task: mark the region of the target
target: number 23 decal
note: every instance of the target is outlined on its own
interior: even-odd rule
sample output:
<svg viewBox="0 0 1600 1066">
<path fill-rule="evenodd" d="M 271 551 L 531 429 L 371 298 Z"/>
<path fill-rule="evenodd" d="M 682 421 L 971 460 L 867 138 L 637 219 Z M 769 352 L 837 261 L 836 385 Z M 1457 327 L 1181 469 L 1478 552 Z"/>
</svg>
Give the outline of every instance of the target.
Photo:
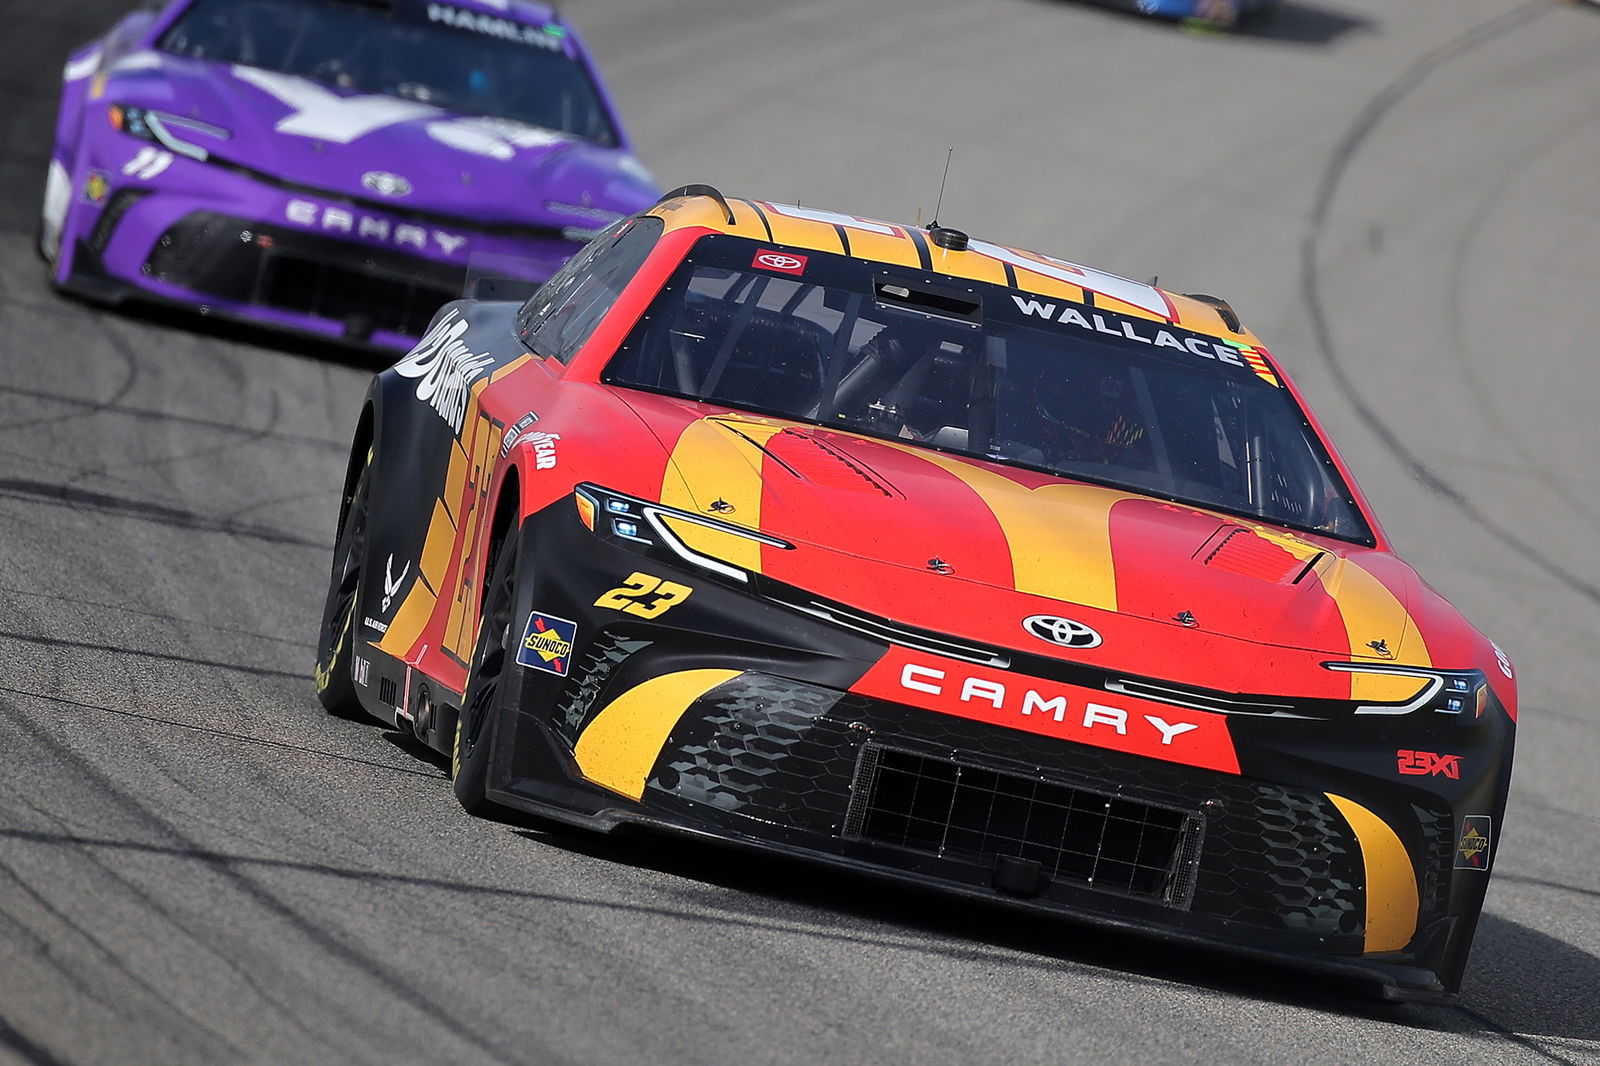
<svg viewBox="0 0 1600 1066">
<path fill-rule="evenodd" d="M 594 602 L 594 606 L 616 610 L 647 619 L 654 618 L 686 599 L 694 591 L 691 587 L 665 580 L 640 572 L 635 572 L 626 579 L 625 583 L 604 593 Z"/>
</svg>

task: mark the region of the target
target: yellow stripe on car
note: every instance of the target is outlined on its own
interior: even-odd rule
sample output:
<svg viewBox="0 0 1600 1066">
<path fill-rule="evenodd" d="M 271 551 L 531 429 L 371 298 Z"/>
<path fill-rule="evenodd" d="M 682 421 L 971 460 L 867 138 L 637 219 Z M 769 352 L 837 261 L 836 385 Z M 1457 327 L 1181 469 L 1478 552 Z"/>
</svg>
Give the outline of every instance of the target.
<svg viewBox="0 0 1600 1066">
<path fill-rule="evenodd" d="M 1370 810 L 1351 800 L 1329 793 L 1327 798 L 1334 804 L 1357 835 L 1365 871 L 1366 903 L 1364 953 L 1371 954 L 1403 950 L 1415 934 L 1419 908 L 1418 886 L 1410 856 L 1392 828 Z"/>
<path fill-rule="evenodd" d="M 1401 602 L 1382 582 L 1352 560 L 1343 559 L 1327 569 L 1319 567 L 1316 572 L 1328 595 L 1335 601 L 1346 631 L 1352 660 L 1426 667 L 1433 665 L 1426 643 Z M 1351 672 L 1351 699 L 1366 703 L 1401 702 L 1413 697 L 1420 689 L 1418 678 L 1390 674 Z M 1372 647 L 1375 640 L 1392 650 L 1386 656 Z"/>
<path fill-rule="evenodd" d="M 596 715 L 578 739 L 575 752 L 579 770 L 587 780 L 635 800 L 642 798 L 647 776 L 682 714 L 702 695 L 741 673 L 725 669 L 700 669 L 676 672 L 652 678 L 622 693 Z"/>
<path fill-rule="evenodd" d="M 999 522 L 1011 553 L 1015 588 L 1020 592 L 1107 610 L 1116 610 L 1116 581 L 1111 549 L 1110 511 L 1118 501 L 1137 498 L 1124 491 L 1089 485 L 1050 484 L 1033 489 L 959 459 L 920 449 L 891 445 L 942 468 L 965 482 L 986 504 Z M 1078 513 L 1071 522 L 1063 521 L 1062 512 L 1068 508 Z M 1073 536 L 1064 536 L 1062 529 L 1073 529 Z"/>
<path fill-rule="evenodd" d="M 715 498 L 731 505 L 731 509 L 717 514 L 717 519 L 759 530 L 761 525 L 763 445 L 785 426 L 751 420 L 707 418 L 687 426 L 677 442 L 663 480 L 661 499 L 664 505 L 700 514 Z M 691 549 L 759 574 L 761 570 L 761 543 L 728 535 L 680 521 L 671 528 Z M 713 497 L 700 500 L 694 490 L 701 487 Z"/>
</svg>

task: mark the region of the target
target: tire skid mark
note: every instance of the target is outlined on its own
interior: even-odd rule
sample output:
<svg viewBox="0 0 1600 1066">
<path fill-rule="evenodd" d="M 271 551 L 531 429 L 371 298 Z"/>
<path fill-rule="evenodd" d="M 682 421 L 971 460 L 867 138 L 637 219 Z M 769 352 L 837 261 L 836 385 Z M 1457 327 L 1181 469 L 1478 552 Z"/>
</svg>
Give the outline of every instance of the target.
<svg viewBox="0 0 1600 1066">
<path fill-rule="evenodd" d="M 1367 104 L 1337 144 L 1319 182 L 1302 251 L 1302 295 L 1306 303 L 1316 349 L 1322 357 L 1336 385 L 1366 427 L 1424 488 L 1446 500 L 1471 522 L 1531 564 L 1590 601 L 1600 605 L 1600 586 L 1565 568 L 1484 511 L 1461 490 L 1438 474 L 1404 443 L 1361 392 L 1345 365 L 1334 339 L 1322 297 L 1318 255 L 1332 203 L 1349 168 L 1381 121 L 1437 68 L 1555 10 L 1546 0 L 1529 0 L 1422 56 Z"/>
<path fill-rule="evenodd" d="M 308 500 L 316 500 L 325 503 L 330 497 L 330 492 L 322 490 L 298 492 L 278 497 L 258 500 L 233 509 L 222 516 L 221 520 L 228 523 L 236 523 L 242 520 L 244 516 L 261 509 L 281 506 Z"/>
<path fill-rule="evenodd" d="M 48 939 L 27 922 L 13 915 L 15 894 L 9 891 L 0 892 L 0 916 L 15 934 L 25 938 L 33 956 L 47 960 L 53 969 L 77 992 L 88 998 L 95 998 L 95 992 L 92 986 L 75 972 L 60 964 L 54 956 Z M 17 872 L 0 860 L 0 876 L 15 882 L 17 891 L 26 891 Z M 33 804 L 27 804 L 33 810 Z"/>
<path fill-rule="evenodd" d="M 214 957 L 246 987 L 279 1011 L 292 1027 L 309 1037 L 314 1035 L 292 1006 L 276 997 L 246 969 L 236 963 L 208 940 L 191 934 L 170 910 L 162 906 L 159 898 L 141 888 L 116 871 L 91 851 L 79 849 L 80 854 L 131 895 L 139 899 L 146 908 L 190 936 L 195 943 Z M 61 818 L 33 804 L 26 804 L 35 814 L 59 827 L 64 827 L 68 824 Z"/>
<path fill-rule="evenodd" d="M 0 594 L 43 599 L 53 603 L 64 604 L 104 611 L 113 611 L 128 615 L 189 627 L 202 628 L 211 633 L 225 633 L 245 637 L 265 643 L 279 644 L 299 649 L 305 646 L 304 639 L 276 636 L 205 620 L 189 618 L 173 614 L 142 610 L 123 602 L 106 602 L 65 594 L 54 590 L 48 591 L 0 585 Z"/>
<path fill-rule="evenodd" d="M 225 444 L 205 445 L 165 455 L 79 468 L 68 483 L 74 486 L 91 477 L 109 476 L 114 471 L 140 470 L 198 459 L 212 461 L 225 454 L 260 443 L 270 438 L 281 417 L 279 394 L 275 389 L 269 392 L 270 402 L 267 424 L 259 429 L 250 430 Z"/>
<path fill-rule="evenodd" d="M 1315 343 L 1336 384 L 1366 426 L 1421 485 L 1449 502 L 1474 524 L 1568 588 L 1600 605 L 1600 587 L 1567 570 L 1484 512 L 1466 494 L 1437 473 L 1409 448 L 1363 395 L 1346 368 L 1333 336 L 1321 293 L 1322 279 L 1317 259 L 1333 201 L 1350 166 L 1387 115 L 1421 85 L 1432 72 L 1447 63 L 1499 39 L 1506 32 L 1534 22 L 1554 9 L 1544 0 L 1529 0 L 1421 56 L 1404 72 L 1369 101 L 1335 147 L 1319 181 L 1302 250 L 1302 293 L 1307 305 Z M 1520 1034 L 1479 1010 L 1460 1004 L 1455 1009 L 1506 1040 L 1551 1061 L 1576 1066 L 1575 1061 L 1546 1048 L 1538 1039 Z"/>
<path fill-rule="evenodd" d="M 175 842 L 165 846 L 174 853 L 194 856 L 247 899 L 303 936 L 311 948 L 344 964 L 368 978 L 367 986 L 385 993 L 469 1047 L 507 1066 L 524 1061 L 530 1049 L 523 1047 L 515 1054 L 498 1048 L 444 1011 L 424 989 L 414 986 L 407 975 L 341 937 L 339 933 L 301 914 L 293 905 L 248 874 L 243 867 L 206 848 L 123 789 L 89 759 L 71 750 L 60 741 L 31 728 L 32 737 L 61 762 L 74 765 L 76 776 L 114 800 L 125 814 L 140 824 L 154 836 Z M 340 1027 L 340 1032 L 357 1034 L 362 1030 L 353 1017 L 350 1024 Z M 26 720 L 26 715 L 14 709 L 13 717 Z M 0 835 L 11 835 L 15 831 L 0 830 Z M 88 853 L 85 845 L 73 845 Z M 195 939 L 205 946 L 197 934 Z"/>
<path fill-rule="evenodd" d="M 1471 260 L 1469 252 L 1481 233 L 1496 203 L 1502 200 L 1511 184 L 1537 162 L 1572 139 L 1570 126 L 1555 131 L 1541 144 L 1517 155 L 1516 161 L 1491 187 L 1467 227 L 1458 235 L 1451 267 L 1447 305 L 1451 341 L 1454 352 L 1466 352 L 1469 347 L 1468 333 L 1462 326 L 1465 315 L 1461 292 L 1465 281 L 1465 266 Z M 1479 409 L 1488 413 L 1488 420 L 1509 444 L 1509 449 L 1522 463 L 1518 474 L 1544 486 L 1562 504 L 1576 511 L 1592 525 L 1600 522 L 1600 510 L 1586 506 L 1583 496 L 1563 490 L 1529 447 L 1497 413 L 1490 390 L 1486 388 L 1469 359 L 1456 362 L 1460 379 L 1478 402 Z"/>
<path fill-rule="evenodd" d="M 327 542 L 261 526 L 243 524 L 205 516 L 191 510 L 149 501 L 63 485 L 57 482 L 17 478 L 0 478 L 0 499 L 8 498 L 87 513 L 95 513 L 164 525 L 192 532 L 209 532 L 322 551 L 331 551 Z"/>
<path fill-rule="evenodd" d="M 0 693 L 33 699 L 68 707 L 132 719 L 164 727 L 182 730 L 273 749 L 367 766 L 404 776 L 413 776 L 436 780 L 437 772 L 355 756 L 343 751 L 328 751 L 233 731 L 198 725 L 156 715 L 77 700 L 58 695 L 0 685 Z M 0 700 L 0 706 L 7 706 L 7 701 Z"/>
<path fill-rule="evenodd" d="M 102 329 L 95 334 L 109 343 L 104 346 L 122 360 L 126 370 L 123 379 L 107 400 L 91 401 L 80 411 L 0 423 L 0 433 L 42 426 L 58 426 L 77 419 L 89 417 L 119 404 L 133 390 L 140 376 L 139 360 L 132 347 L 116 337 L 114 331 Z M 95 322 L 103 326 L 110 322 L 110 316 L 104 311 L 88 310 L 87 312 Z"/>
<path fill-rule="evenodd" d="M 254 428 L 234 422 L 162 411 L 119 403 L 104 403 L 47 391 L 0 383 L 0 394 L 10 394 L 26 399 L 60 403 L 90 409 L 94 412 L 140 420 L 177 423 L 229 434 L 265 439 L 339 454 L 348 451 L 348 443 L 302 434 L 283 432 L 262 433 Z M 0 423 L 0 432 L 10 428 Z"/>
<path fill-rule="evenodd" d="M 94 867 L 120 893 L 135 900 L 140 908 L 182 935 L 231 973 L 244 985 L 278 1010 L 292 1027 L 311 1035 L 294 1010 L 268 994 L 258 981 L 225 954 L 213 941 L 192 929 L 157 896 L 142 888 L 116 870 L 91 849 L 75 848 L 74 855 Z M 237 1058 L 242 1058 L 244 1050 L 226 1035 L 184 1009 L 124 963 L 115 949 L 49 902 L 13 868 L 0 863 L 0 869 L 12 878 L 20 891 L 111 961 L 112 966 L 176 1016 L 223 1045 Z M 23 725 L 34 741 L 44 744 L 60 757 L 67 750 L 53 739 L 42 736 L 38 729 Z M 130 1010 L 119 998 L 104 999 L 90 990 L 89 995 L 117 1014 L 127 1017 Z M 35 814 L 58 826 L 64 826 L 62 819 L 33 804 L 26 804 Z M 115 791 L 107 789 L 112 798 L 120 798 Z M 56 963 L 57 972 L 64 969 Z"/>
<path fill-rule="evenodd" d="M 837 928 L 839 915 L 831 914 L 817 927 L 800 921 L 721 910 L 709 914 L 665 904 L 636 903 L 413 874 L 202 849 L 184 848 L 121 839 L 0 828 L 0 838 L 38 844 L 160 855 L 217 866 L 284 870 L 364 884 L 388 884 L 526 904 L 556 905 L 621 914 L 668 919 L 718 928 L 737 927 L 758 931 L 778 931 L 836 943 L 894 948 L 974 962 L 1003 962 L 1059 974 L 1064 966 L 1099 971 L 1101 967 L 1034 952 L 1022 947 L 1008 948 L 988 945 L 953 936 L 936 945 L 902 931 L 876 933 L 857 928 Z M 1126 972 L 1106 975 L 1110 978 L 1141 984 L 1160 984 L 1160 980 Z"/>
<path fill-rule="evenodd" d="M 65 1060 L 56 1057 L 41 1045 L 29 1039 L 17 1030 L 2 1016 L 0 1016 L 0 1046 L 12 1050 L 31 1066 L 68 1066 Z"/>
<path fill-rule="evenodd" d="M 238 1058 L 243 1050 L 220 1032 L 210 1027 L 200 1018 L 184 1010 L 162 993 L 158 986 L 129 967 L 113 947 L 53 904 L 10 865 L 0 860 L 0 870 L 13 884 L 15 893 L 20 894 L 71 932 L 105 961 L 104 965 L 117 973 L 146 994 L 151 1001 L 164 1007 L 199 1033 L 208 1034 Z M 86 989 L 87 997 L 117 1015 L 128 1018 L 131 1005 L 124 1003 L 119 995 L 107 996 L 101 993 L 112 991 L 103 987 Z M 68 976 L 65 964 L 57 960 L 58 953 L 50 952 L 50 967 L 77 986 L 82 986 L 76 975 Z M 134 890 L 153 910 L 176 928 L 182 928 L 146 894 Z M 130 888 L 125 880 L 115 875 L 100 861 L 90 858 L 90 862 L 104 874 Z M 194 1043 L 193 1037 L 185 1034 L 189 1043 Z"/>
<path fill-rule="evenodd" d="M 147 995 L 151 1001 L 164 1007 L 190 1027 L 194 1034 L 206 1034 L 237 1058 L 242 1055 L 242 1049 L 225 1036 L 169 999 L 156 984 L 131 968 L 115 948 L 55 904 L 9 863 L 0 861 L 0 871 L 14 883 L 15 890 L 77 937 L 104 961 L 104 966 L 120 975 Z M 13 727 L 48 749 L 58 758 L 83 764 L 84 760 L 33 725 L 19 708 L 1 703 L 9 712 Z M 156 902 L 110 871 L 104 863 L 83 849 L 77 849 L 94 866 L 142 898 L 154 912 L 168 919 L 172 927 L 183 930 L 182 924 L 172 920 Z M 116 1015 L 128 1017 L 130 1007 L 114 994 L 108 998 L 104 993 L 113 991 L 102 984 L 89 996 Z M 58 972 L 64 972 L 64 966 L 53 951 L 48 962 Z M 118 794 L 96 776 L 92 784 L 98 784 L 110 797 Z M 186 1042 L 194 1044 L 194 1036 L 185 1032 Z"/>
<path fill-rule="evenodd" d="M 1589 897 L 1600 901 L 1600 889 L 1587 888 L 1544 879 L 1502 872 L 1496 872 L 1496 880 L 1549 889 Z"/>
<path fill-rule="evenodd" d="M 128 648 L 92 641 L 81 641 L 12 631 L 0 630 L 0 640 L 7 640 L 49 648 L 99 652 L 203 667 L 258 677 L 283 679 L 304 682 L 307 676 L 301 673 L 240 664 L 185 655 L 134 648 Z M 10 691 L 1 687 L 0 691 Z"/>
</svg>

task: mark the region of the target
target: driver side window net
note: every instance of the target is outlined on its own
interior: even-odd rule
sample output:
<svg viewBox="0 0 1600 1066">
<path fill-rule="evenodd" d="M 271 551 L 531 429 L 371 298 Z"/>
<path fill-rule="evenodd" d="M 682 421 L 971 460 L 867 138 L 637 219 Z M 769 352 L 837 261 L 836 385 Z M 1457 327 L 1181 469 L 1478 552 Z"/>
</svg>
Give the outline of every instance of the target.
<svg viewBox="0 0 1600 1066">
<path fill-rule="evenodd" d="M 517 322 L 518 334 L 526 346 L 535 353 L 566 363 L 584 345 L 654 247 L 663 227 L 659 218 L 623 219 L 594 239 L 536 291 L 519 312 Z"/>
<path fill-rule="evenodd" d="M 753 244 L 729 237 L 704 238 L 635 326 L 602 377 L 607 382 L 884 438 L 1119 487 L 1368 543 L 1372 535 L 1331 460 L 1286 388 L 1199 336 L 1171 352 L 1131 338 L 1027 317 L 1008 288 L 977 283 L 954 290 L 951 279 L 930 275 L 891 276 L 859 260 L 807 251 L 801 276 L 751 268 Z"/>
</svg>

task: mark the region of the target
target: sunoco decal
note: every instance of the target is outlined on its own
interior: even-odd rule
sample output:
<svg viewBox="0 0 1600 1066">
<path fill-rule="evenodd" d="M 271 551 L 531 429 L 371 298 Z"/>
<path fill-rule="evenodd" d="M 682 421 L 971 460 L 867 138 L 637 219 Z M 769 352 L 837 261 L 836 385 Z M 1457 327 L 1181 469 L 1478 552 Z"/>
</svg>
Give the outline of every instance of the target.
<svg viewBox="0 0 1600 1066">
<path fill-rule="evenodd" d="M 1455 855 L 1454 869 L 1487 870 L 1490 856 L 1492 819 L 1488 815 L 1464 816 L 1462 828 Z"/>
<path fill-rule="evenodd" d="M 417 379 L 416 395 L 419 401 L 429 404 L 451 427 L 456 434 L 460 433 L 471 385 L 493 365 L 493 357 L 486 353 L 473 354 L 462 340 L 470 324 L 461 318 L 457 309 L 452 308 L 393 369 L 402 377 Z"/>
<path fill-rule="evenodd" d="M 567 674 L 576 634 L 576 622 L 536 612 L 531 613 L 518 649 L 517 662 L 524 666 L 562 676 Z"/>
</svg>

